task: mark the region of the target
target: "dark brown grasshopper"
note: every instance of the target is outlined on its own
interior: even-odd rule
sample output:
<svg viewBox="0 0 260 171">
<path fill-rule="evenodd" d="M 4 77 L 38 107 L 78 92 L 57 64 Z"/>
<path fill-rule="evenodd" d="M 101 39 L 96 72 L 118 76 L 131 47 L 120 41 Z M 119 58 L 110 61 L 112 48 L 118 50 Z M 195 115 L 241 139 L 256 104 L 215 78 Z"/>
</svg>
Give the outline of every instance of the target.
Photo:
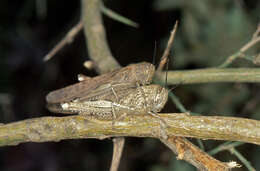
<svg viewBox="0 0 260 171">
<path fill-rule="evenodd" d="M 136 87 L 138 85 L 145 85 L 150 83 L 155 72 L 155 68 L 152 64 L 145 62 L 141 62 L 143 63 L 132 64 L 123 68 L 115 70 L 109 73 L 104 74 L 93 78 L 87 78 L 80 82 L 61 89 L 56 90 L 49 93 L 46 98 L 48 104 L 54 104 L 73 101 L 74 99 L 81 100 L 86 100 L 91 98 L 95 98 L 112 90 L 127 89 L 132 87 Z"/>
</svg>

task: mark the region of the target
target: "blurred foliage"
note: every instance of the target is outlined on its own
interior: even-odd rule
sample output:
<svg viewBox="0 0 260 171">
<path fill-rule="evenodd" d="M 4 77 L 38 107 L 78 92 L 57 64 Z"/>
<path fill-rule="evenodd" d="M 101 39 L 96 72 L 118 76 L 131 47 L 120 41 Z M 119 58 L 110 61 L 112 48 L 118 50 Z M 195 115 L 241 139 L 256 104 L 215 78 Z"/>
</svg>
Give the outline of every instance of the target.
<svg viewBox="0 0 260 171">
<path fill-rule="evenodd" d="M 160 10 L 167 10 L 181 8 L 182 17 L 180 21 L 179 33 L 177 36 L 173 52 L 176 57 L 173 61 L 174 65 L 181 67 L 186 67 L 188 63 L 195 65 L 206 67 L 212 67 L 216 66 L 225 60 L 225 58 L 235 52 L 250 39 L 256 28 L 257 18 L 259 21 L 259 15 L 253 18 L 249 17 L 247 12 L 242 3 L 244 2 L 224 0 L 211 2 L 213 1 L 204 0 L 199 3 L 196 1 L 178 1 L 164 0 L 165 4 L 160 0 L 154 2 L 155 9 Z"/>
<path fill-rule="evenodd" d="M 134 0 L 108 0 L 104 1 L 106 7 L 140 24 L 139 29 L 131 28 L 104 16 L 104 22 L 109 43 L 114 55 L 122 65 L 143 61 L 151 61 L 154 53 L 154 42 L 157 42 L 156 62 L 158 62 L 165 47 L 168 39 L 169 33 L 177 19 L 180 23 L 171 53 L 171 64 L 170 69 L 192 69 L 210 67 L 216 67 L 223 63 L 227 57 L 238 51 L 245 43 L 249 41 L 260 20 L 260 1 L 246 0 L 220 0 L 216 1 L 204 0 L 199 1 L 177 0 L 144 0 L 140 1 Z M 0 122 L 6 123 L 28 118 L 44 116 L 58 116 L 45 110 L 45 95 L 50 91 L 76 82 L 78 72 L 91 76 L 97 75 L 94 71 L 86 71 L 82 65 L 83 61 L 88 59 L 84 38 L 82 32 L 77 36 L 72 44 L 64 48 L 50 61 L 46 63 L 41 62 L 44 56 L 66 33 L 79 20 L 80 12 L 80 5 L 79 1 L 35 0 L 13 1 L 1 0 L 0 5 L 0 75 L 1 79 L 0 90 Z M 67 140 L 67 141 L 47 143 L 28 143 L 10 147 L 0 148 L 0 170 L 14 171 L 18 170 L 22 171 L 83 170 L 108 170 L 112 155 L 112 146 L 109 140 L 102 141 L 96 140 Z M 260 100 L 259 85 L 253 84 L 218 83 L 217 84 L 180 85 L 173 91 L 180 100 L 187 110 L 205 115 L 210 114 L 260 119 Z M 195 170 L 192 166 L 182 161 L 178 161 L 171 151 L 162 145 L 159 140 L 128 138 L 120 167 L 120 170 L 150 170 L 154 171 L 169 170 Z M 258 159 L 260 155 L 260 147 L 249 143 L 239 147 L 239 152 L 250 161 L 256 170 L 260 170 Z M 239 160 L 228 152 L 221 152 L 214 156 L 221 161 Z M 230 67 L 256 67 L 253 63 L 244 59 L 238 59 Z M 221 142 L 210 141 L 203 141 L 206 152 L 218 146 Z M 179 112 L 169 102 L 164 111 L 169 112 Z M 249 54 L 259 53 L 259 43 Z M 236 170 L 247 170 L 244 166 L 242 168 Z"/>
</svg>

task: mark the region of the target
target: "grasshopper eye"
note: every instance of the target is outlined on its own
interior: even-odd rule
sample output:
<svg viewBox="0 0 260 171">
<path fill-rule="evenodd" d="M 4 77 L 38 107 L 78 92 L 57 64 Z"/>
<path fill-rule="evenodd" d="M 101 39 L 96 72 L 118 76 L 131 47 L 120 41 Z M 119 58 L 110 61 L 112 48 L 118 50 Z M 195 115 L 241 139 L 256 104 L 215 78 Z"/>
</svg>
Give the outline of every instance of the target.
<svg viewBox="0 0 260 171">
<path fill-rule="evenodd" d="M 158 86 L 157 89 L 154 100 L 154 106 L 153 111 L 156 112 L 160 112 L 162 110 L 166 103 L 168 98 L 168 91 L 164 88 L 160 86 Z"/>
</svg>

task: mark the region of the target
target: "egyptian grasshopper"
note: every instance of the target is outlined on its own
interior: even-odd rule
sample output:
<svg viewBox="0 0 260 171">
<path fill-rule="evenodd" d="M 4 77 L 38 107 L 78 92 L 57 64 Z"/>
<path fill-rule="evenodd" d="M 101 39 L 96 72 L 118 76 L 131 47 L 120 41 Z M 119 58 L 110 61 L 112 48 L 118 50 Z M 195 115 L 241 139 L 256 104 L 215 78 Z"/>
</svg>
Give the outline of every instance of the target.
<svg viewBox="0 0 260 171">
<path fill-rule="evenodd" d="M 92 116 L 99 119 L 109 120 L 114 119 L 123 114 L 146 113 L 151 113 L 151 114 L 159 112 L 163 107 L 167 100 L 168 94 L 167 90 L 157 85 L 139 86 L 141 85 L 145 85 L 150 83 L 155 70 L 153 65 L 145 62 L 141 63 L 133 64 L 106 74 L 89 79 L 73 85 L 52 92 L 47 95 L 48 109 L 53 112 L 70 114 L 77 113 L 87 116 Z"/>
</svg>

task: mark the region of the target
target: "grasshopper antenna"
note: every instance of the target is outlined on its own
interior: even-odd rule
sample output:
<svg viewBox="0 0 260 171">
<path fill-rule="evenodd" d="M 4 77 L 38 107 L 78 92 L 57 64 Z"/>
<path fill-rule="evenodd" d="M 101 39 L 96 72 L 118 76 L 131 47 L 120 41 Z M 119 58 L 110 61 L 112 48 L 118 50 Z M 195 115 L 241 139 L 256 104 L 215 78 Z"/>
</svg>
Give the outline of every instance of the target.
<svg viewBox="0 0 260 171">
<path fill-rule="evenodd" d="M 165 83 L 164 87 L 167 88 L 168 86 L 167 87 L 168 74 L 169 60 L 169 59 L 168 57 L 166 64 L 166 72 Z M 173 91 L 173 90 L 179 86 L 179 84 L 174 85 L 172 88 L 171 87 L 168 91 L 168 93 Z"/>
<path fill-rule="evenodd" d="M 171 87 L 168 91 L 169 94 L 171 92 L 179 86 L 179 84 L 174 85 L 172 88 Z"/>
<path fill-rule="evenodd" d="M 155 65 L 155 59 L 157 51 L 157 42 L 155 40 L 154 44 L 154 48 L 153 57 L 152 63 L 153 61 L 153 65 Z"/>
</svg>

